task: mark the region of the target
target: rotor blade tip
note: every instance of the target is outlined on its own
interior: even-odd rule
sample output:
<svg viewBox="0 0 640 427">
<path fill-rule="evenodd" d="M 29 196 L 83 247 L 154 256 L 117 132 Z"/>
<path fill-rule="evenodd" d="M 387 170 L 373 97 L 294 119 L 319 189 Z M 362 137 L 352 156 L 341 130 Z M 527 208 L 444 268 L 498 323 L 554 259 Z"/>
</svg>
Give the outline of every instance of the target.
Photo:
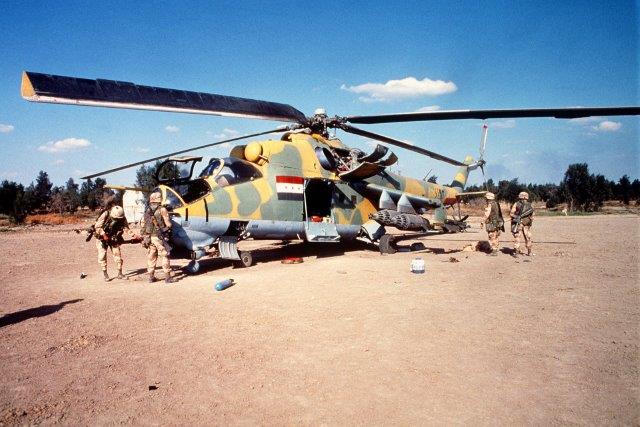
<svg viewBox="0 0 640 427">
<path fill-rule="evenodd" d="M 36 96 L 35 91 L 32 84 L 26 71 L 23 71 L 22 75 L 21 88 L 21 96 L 25 99 L 29 100 Z"/>
</svg>

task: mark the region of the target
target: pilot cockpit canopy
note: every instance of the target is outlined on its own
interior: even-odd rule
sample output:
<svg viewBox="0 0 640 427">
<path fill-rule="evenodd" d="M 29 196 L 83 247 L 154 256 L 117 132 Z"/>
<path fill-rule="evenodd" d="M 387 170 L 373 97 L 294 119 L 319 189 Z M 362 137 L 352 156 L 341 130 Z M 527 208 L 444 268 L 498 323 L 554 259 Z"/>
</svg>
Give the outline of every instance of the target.
<svg viewBox="0 0 640 427">
<path fill-rule="evenodd" d="M 260 171 L 252 163 L 236 158 L 226 157 L 228 158 L 220 159 L 215 158 L 210 160 L 209 164 L 201 172 L 200 177 L 207 177 L 211 176 L 217 185 L 221 187 L 238 184 L 262 177 Z"/>
</svg>

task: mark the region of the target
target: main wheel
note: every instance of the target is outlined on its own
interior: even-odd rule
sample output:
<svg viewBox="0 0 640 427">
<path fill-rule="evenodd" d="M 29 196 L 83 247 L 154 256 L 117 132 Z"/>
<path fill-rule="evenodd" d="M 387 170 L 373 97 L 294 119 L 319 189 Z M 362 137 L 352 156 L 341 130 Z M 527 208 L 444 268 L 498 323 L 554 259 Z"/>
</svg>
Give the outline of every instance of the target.
<svg viewBox="0 0 640 427">
<path fill-rule="evenodd" d="M 240 260 L 235 263 L 239 267 L 249 267 L 253 265 L 253 258 L 251 252 L 247 251 L 240 251 L 239 254 Z"/>
<path fill-rule="evenodd" d="M 379 249 L 381 254 L 393 254 L 397 252 L 394 239 L 392 235 L 386 234 L 379 239 Z"/>
</svg>

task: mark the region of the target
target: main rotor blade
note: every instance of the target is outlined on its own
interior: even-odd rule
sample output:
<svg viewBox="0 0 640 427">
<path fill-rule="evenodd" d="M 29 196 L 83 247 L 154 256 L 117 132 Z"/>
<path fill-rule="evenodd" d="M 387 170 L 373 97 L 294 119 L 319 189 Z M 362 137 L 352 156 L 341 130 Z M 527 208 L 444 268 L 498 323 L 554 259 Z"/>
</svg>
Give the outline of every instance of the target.
<svg viewBox="0 0 640 427">
<path fill-rule="evenodd" d="M 170 157 L 175 155 L 198 150 L 204 148 L 235 141 L 258 136 L 273 133 L 283 132 L 291 129 L 290 127 L 282 126 L 273 130 L 237 137 L 215 142 L 215 143 L 206 144 L 162 155 L 136 162 L 114 168 L 83 177 L 80 179 L 88 179 L 108 174 L 140 165 L 153 161 Z"/>
<path fill-rule="evenodd" d="M 304 124 L 308 121 L 305 115 L 290 105 L 265 101 L 205 93 L 138 85 L 127 82 L 97 79 L 97 80 L 36 73 L 24 71 L 22 77 L 21 94 L 26 100 L 39 102 L 135 109 L 164 111 L 239 117 L 300 123 Z"/>
<path fill-rule="evenodd" d="M 569 119 L 594 116 L 640 115 L 640 107 L 629 106 L 627 107 L 599 107 L 587 108 L 583 107 L 565 108 L 521 109 L 481 110 L 450 110 L 419 112 L 364 116 L 353 116 L 341 118 L 349 123 L 370 124 L 402 122 L 471 119 L 519 118 L 550 117 L 561 119 Z"/>
<path fill-rule="evenodd" d="M 447 163 L 458 166 L 468 166 L 461 162 L 425 149 L 402 141 L 385 136 L 360 129 L 343 123 L 339 127 L 347 132 L 384 142 L 410 150 Z"/>
</svg>

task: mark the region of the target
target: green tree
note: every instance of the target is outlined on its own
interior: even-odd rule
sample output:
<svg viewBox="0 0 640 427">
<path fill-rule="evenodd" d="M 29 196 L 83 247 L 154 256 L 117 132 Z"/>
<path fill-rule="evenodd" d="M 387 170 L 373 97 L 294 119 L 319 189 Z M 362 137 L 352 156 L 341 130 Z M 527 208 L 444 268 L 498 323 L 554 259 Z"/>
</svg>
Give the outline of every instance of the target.
<svg viewBox="0 0 640 427">
<path fill-rule="evenodd" d="M 70 212 L 75 212 L 80 205 L 80 201 L 79 186 L 74 182 L 73 178 L 69 178 L 66 183 L 65 188 L 66 210 Z"/>
<path fill-rule="evenodd" d="M 609 181 L 602 175 L 591 175 L 591 182 L 593 202 L 593 206 L 596 211 L 600 209 L 603 205 L 605 201 L 611 199 L 611 189 Z"/>
<path fill-rule="evenodd" d="M 632 186 L 629 178 L 625 173 L 618 182 L 619 188 L 619 200 L 623 201 L 624 204 L 627 205 L 629 204 L 631 196 L 631 192 Z"/>
<path fill-rule="evenodd" d="M 40 171 L 36 179 L 36 183 L 34 188 L 35 196 L 36 208 L 42 208 L 46 207 L 49 202 L 51 195 L 51 190 L 53 185 L 49 179 L 48 174 L 44 171 Z"/>
<path fill-rule="evenodd" d="M 592 178 L 589 174 L 587 163 L 570 164 L 563 178 L 562 184 L 564 187 L 568 196 L 569 210 L 573 211 L 579 209 L 587 210 L 592 200 L 591 191 Z"/>
</svg>

